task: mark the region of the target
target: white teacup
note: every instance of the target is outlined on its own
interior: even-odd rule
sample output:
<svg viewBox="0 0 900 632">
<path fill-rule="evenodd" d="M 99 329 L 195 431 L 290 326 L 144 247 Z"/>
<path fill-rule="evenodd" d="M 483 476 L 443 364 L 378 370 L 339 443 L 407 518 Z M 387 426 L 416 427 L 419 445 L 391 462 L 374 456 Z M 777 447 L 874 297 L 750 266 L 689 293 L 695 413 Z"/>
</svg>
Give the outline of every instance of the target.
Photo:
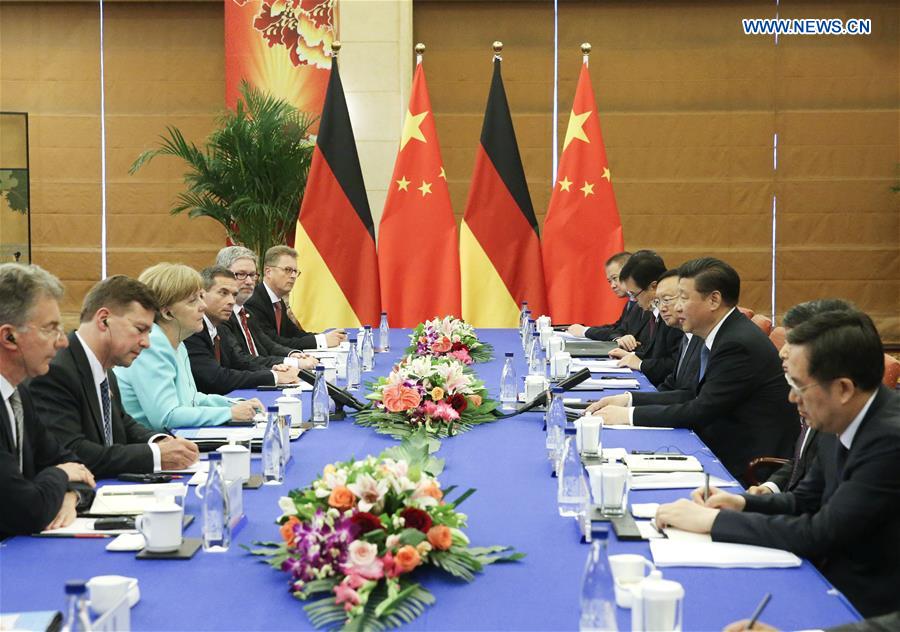
<svg viewBox="0 0 900 632">
<path fill-rule="evenodd" d="M 609 555 L 610 566 L 615 585 L 616 602 L 619 607 L 630 608 L 632 604 L 632 588 L 643 580 L 645 576 L 655 568 L 652 562 L 641 555 L 632 554 Z"/>
<path fill-rule="evenodd" d="M 159 553 L 175 551 L 182 545 L 182 526 L 183 508 L 174 503 L 158 503 L 146 509 L 135 521 L 135 526 L 145 538 L 146 544 L 145 549 L 152 553 Z"/>
<path fill-rule="evenodd" d="M 525 377 L 525 398 L 526 402 L 529 402 L 543 393 L 547 388 L 548 384 L 545 377 L 538 375 L 529 375 Z"/>
<path fill-rule="evenodd" d="M 550 374 L 552 379 L 559 380 L 568 377 L 571 367 L 571 354 L 564 351 L 559 351 L 552 356 L 550 364 Z"/>
<path fill-rule="evenodd" d="M 546 350 L 548 347 L 548 343 L 554 332 L 551 326 L 544 326 L 539 331 L 539 337 L 540 343 L 542 348 Z"/>
<path fill-rule="evenodd" d="M 598 415 L 583 416 L 575 421 L 576 433 L 576 442 L 579 453 L 593 455 L 599 455 L 601 452 L 601 444 L 600 440 L 603 422 L 602 417 Z"/>
<path fill-rule="evenodd" d="M 216 451 L 222 454 L 222 467 L 225 480 L 230 481 L 238 480 L 245 481 L 249 480 L 250 476 L 250 469 L 251 453 L 245 446 L 228 444 L 220 447 Z"/>
<path fill-rule="evenodd" d="M 552 334 L 547 341 L 547 352 L 548 358 L 553 358 L 558 353 L 563 351 L 565 347 L 564 338 L 557 334 Z"/>
<path fill-rule="evenodd" d="M 92 577 L 87 583 L 91 608 L 96 614 L 103 614 L 114 608 L 127 595 L 128 606 L 133 607 L 139 600 L 138 580 L 134 578 L 116 575 L 105 575 Z"/>
<path fill-rule="evenodd" d="M 538 332 L 545 328 L 551 328 L 552 323 L 551 316 L 543 315 L 536 319 L 536 325 Z"/>
<path fill-rule="evenodd" d="M 682 632 L 682 625 L 684 589 L 680 583 L 670 580 L 660 579 L 642 584 L 640 602 L 633 606 L 641 609 L 639 619 L 639 631 L 654 632 Z"/>
<path fill-rule="evenodd" d="M 601 465 L 587 467 L 589 475 L 593 499 L 594 503 L 600 506 L 601 512 L 609 516 L 621 516 L 625 514 L 627 507 L 627 500 L 630 481 L 628 467 L 621 463 L 605 463 Z"/>
<path fill-rule="evenodd" d="M 276 399 L 279 414 L 290 415 L 292 425 L 298 425 L 302 419 L 302 402 L 299 396 L 284 394 Z"/>
</svg>

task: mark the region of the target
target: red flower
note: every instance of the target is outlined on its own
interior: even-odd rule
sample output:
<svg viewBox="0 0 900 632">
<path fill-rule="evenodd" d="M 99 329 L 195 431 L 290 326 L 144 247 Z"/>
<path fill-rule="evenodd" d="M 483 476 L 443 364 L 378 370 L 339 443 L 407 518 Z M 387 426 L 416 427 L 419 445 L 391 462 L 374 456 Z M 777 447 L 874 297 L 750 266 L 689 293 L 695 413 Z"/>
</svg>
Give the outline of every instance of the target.
<svg viewBox="0 0 900 632">
<path fill-rule="evenodd" d="M 427 534 L 432 525 L 432 520 L 430 516 L 427 512 L 416 508 L 408 507 L 401 514 L 405 521 L 406 528 L 410 528 L 417 529 Z"/>
<path fill-rule="evenodd" d="M 468 348 L 461 342 L 454 342 L 451 348 L 451 351 L 468 350 Z"/>
<path fill-rule="evenodd" d="M 456 393 L 449 399 L 449 403 L 453 409 L 455 409 L 459 414 L 465 411 L 468 405 L 468 401 L 464 395 L 460 393 Z"/>
<path fill-rule="evenodd" d="M 379 517 L 369 512 L 357 512 L 350 518 L 351 522 L 357 530 L 358 535 L 362 535 L 371 531 L 381 529 L 385 529 Z"/>
</svg>

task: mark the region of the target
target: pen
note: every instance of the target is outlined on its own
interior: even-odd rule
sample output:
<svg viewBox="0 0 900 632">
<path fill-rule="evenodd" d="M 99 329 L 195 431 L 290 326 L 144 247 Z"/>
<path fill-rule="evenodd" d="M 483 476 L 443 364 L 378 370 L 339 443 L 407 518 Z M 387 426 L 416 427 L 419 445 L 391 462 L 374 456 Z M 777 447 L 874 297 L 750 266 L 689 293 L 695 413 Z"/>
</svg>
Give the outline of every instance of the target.
<svg viewBox="0 0 900 632">
<path fill-rule="evenodd" d="M 135 491 L 133 492 L 110 492 L 100 494 L 103 496 L 151 496 L 155 495 L 156 491 Z"/>
<path fill-rule="evenodd" d="M 704 494 L 703 498 L 704 502 L 708 501 L 710 494 L 710 475 L 707 471 L 705 474 L 705 481 Z"/>
<path fill-rule="evenodd" d="M 687 456 L 648 456 L 644 459 L 651 460 L 687 460 Z"/>
<path fill-rule="evenodd" d="M 658 533 L 664 538 L 668 537 L 660 527 L 656 524 L 655 520 L 651 520 L 650 523 L 653 529 Z"/>
<path fill-rule="evenodd" d="M 751 630 L 755 624 L 770 600 L 772 596 L 772 593 L 767 593 L 763 598 L 757 607 L 745 629 Z"/>
</svg>

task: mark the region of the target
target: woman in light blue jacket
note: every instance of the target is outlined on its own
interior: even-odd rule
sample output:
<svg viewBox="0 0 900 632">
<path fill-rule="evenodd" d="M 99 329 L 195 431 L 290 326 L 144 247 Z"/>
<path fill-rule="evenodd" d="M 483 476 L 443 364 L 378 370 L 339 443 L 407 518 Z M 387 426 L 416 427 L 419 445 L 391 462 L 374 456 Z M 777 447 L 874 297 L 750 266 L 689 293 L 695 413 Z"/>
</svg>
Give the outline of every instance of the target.
<svg viewBox="0 0 900 632">
<path fill-rule="evenodd" d="M 206 307 L 202 297 L 200 274 L 189 267 L 181 264 L 161 263 L 146 269 L 138 279 L 149 287 L 157 299 L 158 309 L 150 336 L 150 347 L 142 352 L 130 367 L 115 367 L 124 408 L 137 421 L 155 430 L 163 430 L 181 427 L 221 425 L 231 420 L 251 420 L 255 412 L 264 410 L 259 400 L 238 401 L 218 395 L 211 395 L 198 392 L 192 374 L 188 354 L 182 341 L 204 328 L 203 317 Z"/>
</svg>

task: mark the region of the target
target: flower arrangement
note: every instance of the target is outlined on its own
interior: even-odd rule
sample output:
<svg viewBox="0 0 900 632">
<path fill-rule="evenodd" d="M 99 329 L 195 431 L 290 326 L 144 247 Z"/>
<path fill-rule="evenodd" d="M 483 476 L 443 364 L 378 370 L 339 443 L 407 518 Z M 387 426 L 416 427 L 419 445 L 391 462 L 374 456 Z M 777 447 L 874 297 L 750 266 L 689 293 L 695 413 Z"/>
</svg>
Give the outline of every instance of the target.
<svg viewBox="0 0 900 632">
<path fill-rule="evenodd" d="M 407 348 L 406 353 L 422 356 L 427 354 L 439 357 L 451 357 L 467 365 L 479 362 L 489 362 L 493 357 L 493 349 L 491 345 L 479 341 L 474 329 L 471 325 L 460 319 L 448 315 L 442 318 L 435 318 L 419 324 L 413 331 L 410 337 L 411 345 Z"/>
<path fill-rule="evenodd" d="M 250 552 L 265 557 L 271 566 L 291 574 L 290 590 L 297 599 L 310 602 L 304 607 L 314 627 L 341 627 L 363 630 L 381 630 L 411 622 L 436 600 L 432 594 L 412 578 L 418 569 L 433 566 L 465 581 L 473 581 L 474 574 L 493 562 L 518 560 L 524 556 L 505 546 L 471 547 L 463 531 L 468 517 L 456 509 L 476 490 L 470 489 L 451 502 L 446 499 L 456 488 L 442 489 L 437 477 L 444 463 L 429 456 L 427 437 L 421 431 L 400 445 L 374 457 L 331 464 L 306 488 L 294 490 L 278 502 L 283 513 L 278 520 L 282 542 L 257 543 L 264 547 Z"/>
<path fill-rule="evenodd" d="M 399 438 L 405 438 L 422 426 L 432 438 L 443 438 L 467 431 L 476 425 L 496 420 L 494 413 L 498 405 L 496 401 L 489 399 L 483 383 L 459 361 L 445 357 L 410 355 L 399 362 L 387 377 L 381 377 L 371 386 L 372 390 L 366 397 L 374 402 L 371 407 L 357 413 L 356 424 L 375 428 L 377 432 Z"/>
</svg>

